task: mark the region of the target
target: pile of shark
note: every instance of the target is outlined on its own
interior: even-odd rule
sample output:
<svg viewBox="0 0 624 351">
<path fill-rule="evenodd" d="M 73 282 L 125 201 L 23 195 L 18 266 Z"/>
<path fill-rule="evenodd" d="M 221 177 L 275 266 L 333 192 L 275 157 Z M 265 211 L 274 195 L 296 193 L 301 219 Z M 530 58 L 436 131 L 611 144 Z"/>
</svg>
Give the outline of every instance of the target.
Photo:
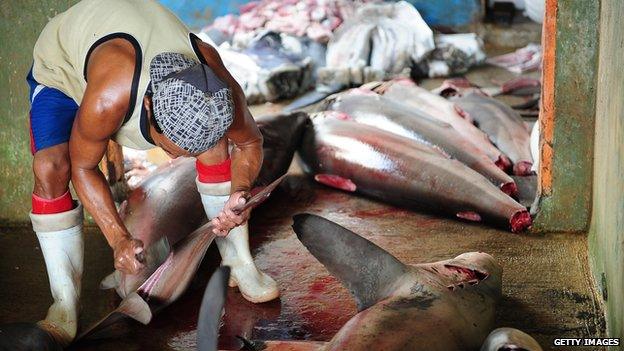
<svg viewBox="0 0 624 351">
<path fill-rule="evenodd" d="M 513 232 L 520 232 L 530 228 L 532 221 L 528 209 L 517 201 L 520 194 L 516 181 L 533 175 L 533 159 L 537 156 L 531 153 L 531 137 L 529 129 L 518 112 L 476 87 L 464 88 L 455 92 L 449 99 L 420 87 L 407 78 L 381 82 L 373 82 L 329 96 L 311 108 L 310 121 L 299 150 L 306 171 L 318 182 L 344 191 L 358 193 L 394 205 L 446 214 L 470 221 L 483 221 L 505 226 Z M 448 95 L 450 87 L 441 90 Z"/>
<path fill-rule="evenodd" d="M 471 221 L 487 221 L 520 233 L 532 225 L 528 209 L 514 200 L 518 190 L 514 180 L 507 172 L 520 176 L 530 174 L 532 158 L 529 148 L 529 132 L 514 111 L 502 105 L 477 87 L 465 88 L 466 84 L 449 84 L 443 89 L 450 99 L 424 89 L 409 80 L 398 79 L 384 82 L 373 82 L 325 98 L 309 112 L 301 111 L 257 118 L 257 122 L 264 138 L 264 160 L 252 197 L 241 210 L 261 204 L 285 177 L 296 152 L 300 155 L 304 171 L 318 182 L 344 191 L 356 193 L 398 206 L 441 213 Z M 351 291 L 356 301 L 359 313 L 346 323 L 329 342 L 245 340 L 245 348 L 253 350 L 522 350 L 542 350 L 532 337 L 513 329 L 494 329 L 494 311 L 502 289 L 502 268 L 489 254 L 478 252 L 465 253 L 447 261 L 407 266 L 371 242 L 331 221 L 311 214 L 301 214 L 294 217 L 293 230 L 304 246 Z M 120 215 L 131 233 L 145 244 L 145 269 L 137 275 L 126 275 L 117 270 L 102 280 L 101 289 L 114 289 L 122 299 L 118 307 L 81 333 L 76 340 L 100 338 L 120 321 L 129 318 L 147 325 L 156 313 L 177 300 L 189 286 L 208 248 L 215 239 L 196 190 L 194 158 L 178 158 L 162 165 L 142 180 L 119 208 Z M 198 349 L 216 350 L 227 272 L 224 266 L 216 272 L 207 289 L 198 324 Z M 20 323 L 0 326 L 0 346 L 12 350 L 61 350 L 60 346 L 33 324 Z"/>
</svg>

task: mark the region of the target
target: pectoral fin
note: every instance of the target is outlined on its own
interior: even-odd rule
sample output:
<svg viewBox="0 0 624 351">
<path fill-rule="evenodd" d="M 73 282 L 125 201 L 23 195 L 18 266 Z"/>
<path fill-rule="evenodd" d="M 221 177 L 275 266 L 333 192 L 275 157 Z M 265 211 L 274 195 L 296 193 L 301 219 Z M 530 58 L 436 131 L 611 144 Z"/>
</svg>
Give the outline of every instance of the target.
<svg viewBox="0 0 624 351">
<path fill-rule="evenodd" d="M 385 298 L 392 292 L 388 290 L 395 281 L 405 274 L 407 267 L 393 256 L 373 243 L 343 227 L 333 222 L 319 216 L 308 214 L 299 214 L 294 217 L 293 228 L 299 239 L 314 256 L 335 276 L 342 281 L 354 296 L 359 310 L 366 309 L 380 300 Z"/>
</svg>

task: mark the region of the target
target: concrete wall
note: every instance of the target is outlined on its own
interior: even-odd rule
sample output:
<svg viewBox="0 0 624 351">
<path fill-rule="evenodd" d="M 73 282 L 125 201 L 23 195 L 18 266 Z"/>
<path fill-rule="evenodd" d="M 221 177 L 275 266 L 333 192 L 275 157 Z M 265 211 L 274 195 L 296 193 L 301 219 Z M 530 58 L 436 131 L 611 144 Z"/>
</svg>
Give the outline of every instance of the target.
<svg viewBox="0 0 624 351">
<path fill-rule="evenodd" d="M 542 41 L 544 50 L 542 102 L 540 114 L 541 154 L 538 190 L 540 194 L 533 229 L 539 232 L 587 232 L 591 216 L 594 128 L 596 109 L 596 87 L 598 80 L 598 55 L 600 3 L 596 1 L 547 0 Z"/>
<path fill-rule="evenodd" d="M 27 222 L 30 209 L 30 194 L 32 190 L 31 153 L 30 155 L 28 117 L 29 109 L 27 84 L 24 79 L 32 63 L 32 49 L 40 31 L 51 17 L 71 6 L 76 0 L 25 0 L 23 1 L 0 1 L 0 61 L 2 65 L 0 72 L 0 134 L 0 224 Z"/>
<path fill-rule="evenodd" d="M 595 278 L 603 294 L 607 312 L 607 328 L 610 336 L 624 338 L 624 332 L 624 33 L 621 20 L 624 16 L 624 1 L 602 0 L 600 11 L 600 28 L 598 82 L 596 107 L 593 197 L 593 211 L 589 237 L 590 255 Z"/>
</svg>

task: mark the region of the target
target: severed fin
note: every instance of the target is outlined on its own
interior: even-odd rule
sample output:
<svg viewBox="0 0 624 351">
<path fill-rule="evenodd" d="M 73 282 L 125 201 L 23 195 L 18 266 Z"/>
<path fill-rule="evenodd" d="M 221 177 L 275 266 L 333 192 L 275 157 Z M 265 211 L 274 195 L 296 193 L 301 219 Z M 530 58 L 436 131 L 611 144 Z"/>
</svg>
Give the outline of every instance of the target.
<svg viewBox="0 0 624 351">
<path fill-rule="evenodd" d="M 115 329 L 121 321 L 125 320 L 129 317 L 143 324 L 148 324 L 152 318 L 152 313 L 148 304 L 135 292 L 133 292 L 124 298 L 119 306 L 113 311 L 80 334 L 75 340 L 90 339 L 97 339 L 108 338 L 112 335 L 117 335 L 117 331 Z"/>
<path fill-rule="evenodd" d="M 346 191 L 353 192 L 358 188 L 350 179 L 341 177 L 342 176 L 327 174 L 316 174 L 314 177 L 315 180 L 320 183 L 328 186 Z"/>
<path fill-rule="evenodd" d="M 457 217 L 465 220 L 477 222 L 481 221 L 481 217 L 478 213 L 471 211 L 461 211 L 463 212 L 458 212 L 456 215 Z"/>
<path fill-rule="evenodd" d="M 117 311 L 143 324 L 147 324 L 151 321 L 152 315 L 151 310 L 149 306 L 145 300 L 135 292 L 134 292 L 127 295 L 122 301 L 120 305 L 117 309 Z"/>
<path fill-rule="evenodd" d="M 406 273 L 408 268 L 393 256 L 373 243 L 345 228 L 324 218 L 310 214 L 298 214 L 293 217 L 294 221 L 293 228 L 299 239 L 314 256 L 336 277 L 349 289 L 356 301 L 358 310 L 363 310 L 390 295 L 393 283 Z"/>
<path fill-rule="evenodd" d="M 119 285 L 119 274 L 120 274 L 116 269 L 115 271 L 104 278 L 100 283 L 100 289 L 102 290 L 106 290 L 118 287 Z"/>
<path fill-rule="evenodd" d="M 480 351 L 509 351 L 513 350 L 520 351 L 542 351 L 542 349 L 538 342 L 531 336 L 515 328 L 510 328 L 504 327 L 502 328 L 498 328 L 491 332 L 486 339 L 481 347 Z"/>
<path fill-rule="evenodd" d="M 230 267 L 226 266 L 220 266 L 213 274 L 208 283 L 202 300 L 197 327 L 197 349 L 200 351 L 216 351 L 218 347 L 218 333 L 227 291 L 227 286 L 229 279 L 230 271 Z"/>
</svg>

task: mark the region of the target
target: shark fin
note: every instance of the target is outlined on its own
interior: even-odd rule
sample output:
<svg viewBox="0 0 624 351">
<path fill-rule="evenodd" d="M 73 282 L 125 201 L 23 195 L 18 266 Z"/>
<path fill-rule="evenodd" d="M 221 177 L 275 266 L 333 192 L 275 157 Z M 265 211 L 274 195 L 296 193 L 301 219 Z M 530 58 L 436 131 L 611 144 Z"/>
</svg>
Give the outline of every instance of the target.
<svg viewBox="0 0 624 351">
<path fill-rule="evenodd" d="M 119 275 L 118 271 L 114 271 L 114 272 L 105 277 L 100 283 L 100 289 L 102 290 L 106 290 L 110 289 L 115 288 L 119 285 Z"/>
<path fill-rule="evenodd" d="M 209 281 L 205 291 L 200 309 L 197 330 L 197 347 L 199 351 L 216 351 L 218 344 L 218 333 L 227 291 L 227 285 L 229 280 L 230 270 L 229 266 L 221 266 L 213 274 Z"/>
<path fill-rule="evenodd" d="M 373 243 L 345 228 L 333 222 L 319 216 L 308 214 L 299 214 L 294 216 L 293 228 L 299 239 L 314 256 L 335 276 L 341 280 L 354 296 L 359 311 L 367 308 L 389 295 L 389 290 L 395 281 L 407 271 L 407 267 L 393 256 Z"/>
<path fill-rule="evenodd" d="M 122 301 L 120 305 L 117 309 L 118 312 L 123 314 L 129 317 L 134 319 L 143 324 L 147 324 L 151 321 L 152 315 L 151 310 L 147 302 L 135 292 L 134 292 L 127 295 Z"/>
<path fill-rule="evenodd" d="M 121 303 L 118 307 L 103 318 L 84 331 L 75 339 L 76 341 L 84 339 L 97 339 L 114 337 L 118 337 L 119 331 L 115 329 L 120 323 L 129 317 L 138 321 L 143 324 L 147 324 L 151 321 L 152 313 L 147 303 L 135 292 L 133 292 L 123 299 Z"/>
</svg>

